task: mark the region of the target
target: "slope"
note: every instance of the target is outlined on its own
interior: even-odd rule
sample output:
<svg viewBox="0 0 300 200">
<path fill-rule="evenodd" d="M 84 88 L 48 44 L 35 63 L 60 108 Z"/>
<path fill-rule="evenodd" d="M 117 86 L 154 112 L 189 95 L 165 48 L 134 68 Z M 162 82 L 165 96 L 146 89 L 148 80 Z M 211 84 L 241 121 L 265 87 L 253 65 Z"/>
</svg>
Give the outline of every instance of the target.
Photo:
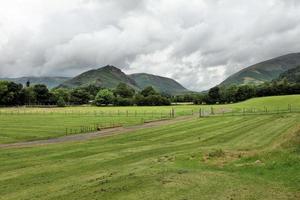
<svg viewBox="0 0 300 200">
<path fill-rule="evenodd" d="M 278 78 L 280 74 L 299 65 L 300 65 L 300 53 L 291 53 L 293 54 L 289 54 L 278 57 L 259 63 L 246 68 L 232 75 L 221 83 L 220 85 L 227 86 L 233 84 L 250 84 L 248 83 L 258 84 Z"/>
</svg>

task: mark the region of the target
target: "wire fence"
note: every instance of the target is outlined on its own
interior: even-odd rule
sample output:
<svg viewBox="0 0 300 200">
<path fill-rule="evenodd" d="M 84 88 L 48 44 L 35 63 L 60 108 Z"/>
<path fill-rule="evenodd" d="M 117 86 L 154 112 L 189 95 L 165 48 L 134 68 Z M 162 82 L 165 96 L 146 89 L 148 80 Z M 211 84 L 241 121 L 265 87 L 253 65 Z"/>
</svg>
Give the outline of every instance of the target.
<svg viewBox="0 0 300 200">
<path fill-rule="evenodd" d="M 194 111 L 190 109 L 186 110 L 181 110 L 177 112 L 176 112 L 174 108 L 167 110 L 164 109 L 160 111 L 156 110 L 111 110 L 107 111 L 91 110 L 87 111 L 69 110 L 58 110 L 45 109 L 47 110 L 40 109 L 36 110 L 28 109 L 14 109 L 0 110 L 0 135 L 4 133 L 4 135 L 18 131 L 26 132 L 24 130 L 31 132 L 50 134 L 62 135 L 63 134 L 67 135 L 99 131 L 104 129 L 125 126 L 129 126 L 141 124 L 159 120 L 165 120 L 174 118 L 180 116 L 189 115 L 193 115 Z"/>
<path fill-rule="evenodd" d="M 269 108 L 265 106 L 263 107 L 237 108 L 222 108 L 218 107 L 216 108 L 212 106 L 213 107 L 207 108 L 200 108 L 198 112 L 199 119 L 200 118 L 204 117 L 217 116 L 240 116 L 259 115 L 282 114 L 289 113 L 300 113 L 300 107 L 294 107 L 293 108 L 291 104 L 288 104 L 285 108 L 281 107 L 276 107 L 278 108 L 273 107 Z"/>
</svg>

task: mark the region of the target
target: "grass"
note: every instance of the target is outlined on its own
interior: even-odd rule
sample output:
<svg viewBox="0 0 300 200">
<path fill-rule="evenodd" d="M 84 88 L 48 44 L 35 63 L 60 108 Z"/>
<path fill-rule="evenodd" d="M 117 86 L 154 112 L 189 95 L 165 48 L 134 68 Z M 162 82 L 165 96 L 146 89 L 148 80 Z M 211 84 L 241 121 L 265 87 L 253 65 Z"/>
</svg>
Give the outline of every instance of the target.
<svg viewBox="0 0 300 200">
<path fill-rule="evenodd" d="M 28 108 L 24 107 L 0 108 L 0 143 L 10 143 L 43 139 L 53 138 L 69 134 L 75 134 L 81 132 L 89 132 L 97 129 L 98 126 L 103 127 L 109 127 L 119 125 L 129 126 L 143 123 L 145 121 L 155 120 L 170 117 L 170 111 L 174 108 L 176 116 L 196 114 L 201 107 L 203 113 L 209 114 L 212 106 L 215 113 L 227 112 L 229 116 L 233 112 L 241 114 L 242 110 L 250 111 L 254 108 L 263 112 L 267 108 L 269 112 L 278 110 L 287 111 L 288 105 L 292 105 L 293 111 L 300 111 L 300 95 L 292 95 L 288 96 L 284 96 L 257 98 L 251 99 L 237 104 L 217 105 L 183 105 L 152 107 L 103 107 L 83 106 L 60 108 Z"/>
<path fill-rule="evenodd" d="M 116 114 L 108 113 L 70 113 L 68 114 L 56 112 L 50 113 L 34 112 L 30 114 L 29 111 L 24 113 L 4 114 L 0 115 L 0 143 L 8 143 L 41 139 L 46 139 L 56 137 L 84 132 L 89 132 L 96 131 L 97 128 L 112 127 L 121 125 L 126 126 L 134 125 L 143 123 L 146 121 L 156 120 L 170 117 L 169 113 L 151 113 L 147 114 L 141 113 L 123 113 Z"/>
<path fill-rule="evenodd" d="M 0 199 L 6 200 L 35 199 L 62 199 L 66 200 L 87 199 L 183 199 L 275 199 L 300 199 L 300 114 L 280 114 L 278 115 L 239 116 L 203 118 L 161 127 L 145 129 L 126 134 L 88 141 L 59 144 L 38 147 L 0 150 Z"/>
</svg>

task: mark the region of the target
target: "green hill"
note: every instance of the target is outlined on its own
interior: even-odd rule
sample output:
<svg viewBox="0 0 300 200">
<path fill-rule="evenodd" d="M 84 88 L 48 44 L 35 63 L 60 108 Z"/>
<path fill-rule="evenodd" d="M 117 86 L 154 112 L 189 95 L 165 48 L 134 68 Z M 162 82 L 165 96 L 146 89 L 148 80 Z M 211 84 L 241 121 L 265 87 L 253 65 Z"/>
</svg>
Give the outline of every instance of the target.
<svg viewBox="0 0 300 200">
<path fill-rule="evenodd" d="M 25 85 L 27 81 L 30 81 L 31 85 L 38 84 L 43 84 L 47 85 L 48 88 L 53 88 L 70 79 L 69 77 L 34 77 L 28 76 L 30 77 L 11 78 L 0 78 L 2 80 L 13 81 L 11 82 L 19 83 Z"/>
<path fill-rule="evenodd" d="M 94 85 L 102 87 L 111 89 L 115 88 L 120 82 L 125 83 L 129 86 L 138 91 L 143 89 L 148 86 L 153 86 L 157 91 L 167 93 L 173 95 L 177 94 L 181 94 L 189 91 L 177 82 L 174 80 L 169 78 L 142 73 L 137 74 L 127 75 L 118 68 L 108 65 L 98 69 L 85 72 L 73 78 L 62 83 L 59 87 L 72 88 L 85 86 L 90 85 Z"/>
<path fill-rule="evenodd" d="M 180 94 L 184 93 L 189 92 L 189 91 L 176 81 L 172 79 L 164 77 L 154 75 L 150 74 L 142 73 L 137 73 L 135 74 L 131 74 L 130 77 L 135 80 L 135 81 L 140 88 L 144 88 L 148 86 L 150 86 L 154 87 L 154 89 L 160 92 L 172 94 Z"/>
<path fill-rule="evenodd" d="M 300 66 L 297 67 L 289 70 L 288 70 L 280 75 L 278 79 L 277 80 L 277 81 L 281 81 L 285 80 L 290 83 L 300 83 Z"/>
<path fill-rule="evenodd" d="M 291 53 L 293 54 L 289 54 L 271 59 L 251 66 L 244 69 L 232 75 L 225 80 L 220 84 L 226 86 L 234 84 L 240 85 L 241 84 L 248 84 L 250 83 L 255 84 L 259 84 L 264 82 L 271 81 L 278 78 L 280 74 L 299 65 L 300 65 L 300 53 Z"/>
<path fill-rule="evenodd" d="M 118 84 L 122 82 L 135 89 L 139 89 L 135 81 L 128 76 L 119 69 L 113 66 L 107 65 L 107 66 L 97 69 L 88 71 L 81 74 L 71 79 L 66 81 L 59 86 L 60 87 L 72 88 L 90 85 L 94 85 L 106 88 L 115 88 Z"/>
</svg>

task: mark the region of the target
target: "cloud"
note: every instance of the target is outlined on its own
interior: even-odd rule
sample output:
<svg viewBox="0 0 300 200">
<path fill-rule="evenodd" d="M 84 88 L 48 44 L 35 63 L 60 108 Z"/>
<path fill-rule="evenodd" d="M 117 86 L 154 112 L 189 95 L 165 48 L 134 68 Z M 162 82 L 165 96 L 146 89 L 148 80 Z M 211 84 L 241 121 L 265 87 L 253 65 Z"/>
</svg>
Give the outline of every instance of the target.
<svg viewBox="0 0 300 200">
<path fill-rule="evenodd" d="M 25 4 L 18 0 L 0 1 L 0 76 L 45 75 L 58 75 L 73 76 L 84 71 L 110 64 L 121 68 L 128 73 L 146 72 L 174 78 L 188 88 L 199 91 L 210 88 L 238 70 L 260 61 L 292 52 L 299 52 L 300 46 L 299 38 L 300 30 L 300 3 L 296 0 L 271 0 L 261 1 L 233 0 L 229 1 L 221 0 L 163 0 L 159 1 L 145 0 L 110 1 L 98 0 L 28 0 Z"/>
</svg>

